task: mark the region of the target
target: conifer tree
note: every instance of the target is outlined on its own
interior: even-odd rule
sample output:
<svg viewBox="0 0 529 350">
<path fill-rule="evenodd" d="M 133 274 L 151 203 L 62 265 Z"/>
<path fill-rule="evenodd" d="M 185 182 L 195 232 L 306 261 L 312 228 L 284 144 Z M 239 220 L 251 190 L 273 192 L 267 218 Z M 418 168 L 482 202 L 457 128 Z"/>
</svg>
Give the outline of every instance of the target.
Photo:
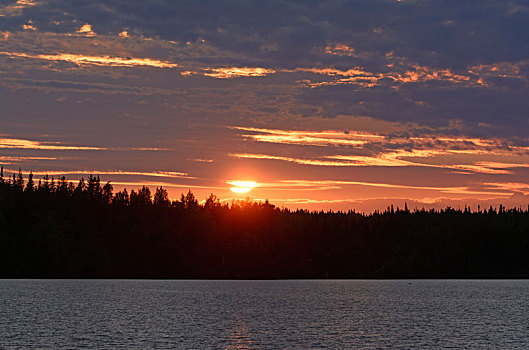
<svg viewBox="0 0 529 350">
<path fill-rule="evenodd" d="M 170 203 L 167 190 L 160 186 L 159 189 L 157 186 L 156 191 L 154 197 L 154 205 L 161 206 L 168 206 Z"/>
<path fill-rule="evenodd" d="M 31 170 L 28 176 L 28 182 L 27 182 L 25 190 L 28 192 L 33 192 L 34 190 L 34 185 L 33 174 Z"/>
</svg>

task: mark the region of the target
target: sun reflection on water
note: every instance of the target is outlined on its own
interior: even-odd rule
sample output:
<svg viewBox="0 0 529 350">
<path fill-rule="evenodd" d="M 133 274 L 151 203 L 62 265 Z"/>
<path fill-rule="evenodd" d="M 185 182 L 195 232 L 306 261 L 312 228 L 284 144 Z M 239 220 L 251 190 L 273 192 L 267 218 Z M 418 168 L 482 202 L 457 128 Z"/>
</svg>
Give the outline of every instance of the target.
<svg viewBox="0 0 529 350">
<path fill-rule="evenodd" d="M 226 350 L 231 350 L 236 349 L 240 350 L 251 349 L 253 348 L 253 342 L 249 335 L 249 331 L 247 325 L 243 322 L 236 322 L 234 325 L 228 338 L 229 343 L 230 344 L 223 348 Z"/>
</svg>

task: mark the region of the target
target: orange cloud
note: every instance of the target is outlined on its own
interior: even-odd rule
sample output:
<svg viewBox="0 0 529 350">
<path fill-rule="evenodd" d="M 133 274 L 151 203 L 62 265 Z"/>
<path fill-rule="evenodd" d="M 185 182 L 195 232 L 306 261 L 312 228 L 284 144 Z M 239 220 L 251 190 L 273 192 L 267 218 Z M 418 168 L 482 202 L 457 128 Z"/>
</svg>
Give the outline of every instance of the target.
<svg viewBox="0 0 529 350">
<path fill-rule="evenodd" d="M 439 80 L 448 81 L 456 83 L 462 83 L 470 81 L 472 79 L 470 77 L 453 73 L 448 69 L 431 69 L 427 67 L 423 66 L 415 65 L 412 70 L 409 70 L 402 74 L 388 74 L 387 77 L 392 79 L 396 82 L 404 83 L 419 82 L 423 82 L 435 80 Z"/>
<path fill-rule="evenodd" d="M 13 162 L 31 161 L 36 160 L 57 160 L 60 158 L 54 157 L 43 157 L 23 156 L 0 156 L 0 161 L 3 165 L 10 164 Z"/>
<path fill-rule="evenodd" d="M 175 178 L 181 178 L 194 179 L 194 177 L 190 177 L 187 173 L 181 172 L 162 171 L 146 172 L 127 171 L 119 170 L 112 171 L 104 170 L 49 170 L 47 171 L 34 171 L 33 174 L 37 176 L 42 175 L 56 176 L 61 175 L 110 175 L 139 176 L 152 177 Z M 27 174 L 29 172 L 23 172 Z"/>
<path fill-rule="evenodd" d="M 255 159 L 278 160 L 304 165 L 318 166 L 337 167 L 358 167 L 362 166 L 381 167 L 394 167 L 415 166 L 457 169 L 454 165 L 433 165 L 413 162 L 399 159 L 398 157 L 398 153 L 389 153 L 376 156 L 335 155 L 331 156 L 325 156 L 324 159 L 310 159 L 262 154 L 236 153 L 234 154 L 229 154 L 229 156 L 241 159 Z"/>
<path fill-rule="evenodd" d="M 474 66 L 469 69 L 469 73 L 486 77 L 491 77 L 514 78 L 527 80 L 525 76 L 522 73 L 522 67 L 528 65 L 529 61 L 521 61 L 516 63 L 506 62 L 501 62 L 493 64 L 486 65 L 482 65 Z"/>
<path fill-rule="evenodd" d="M 220 79 L 228 79 L 242 77 L 259 77 L 264 76 L 275 73 L 276 70 L 257 67 L 225 67 L 221 68 L 210 68 L 203 70 L 205 71 L 204 75 L 207 76 Z M 187 73 L 186 71 L 181 74 Z"/>
<path fill-rule="evenodd" d="M 383 154 L 377 157 L 363 156 L 353 156 L 355 155 L 346 156 L 342 155 L 328 156 L 325 158 L 335 159 L 343 161 L 347 161 L 344 163 L 350 166 L 387 166 L 391 167 L 398 166 L 406 166 L 415 165 L 415 163 L 398 159 L 398 157 L 393 154 Z"/>
<path fill-rule="evenodd" d="M 54 55 L 32 54 L 17 52 L 6 52 L 2 51 L 0 54 L 5 56 L 22 58 L 46 60 L 49 61 L 61 61 L 74 63 L 80 66 L 85 65 L 89 65 L 113 67 L 124 67 L 147 66 L 159 68 L 174 68 L 179 65 L 169 62 L 146 58 L 130 58 L 107 56 L 91 56 L 72 54 L 58 54 Z"/>
<path fill-rule="evenodd" d="M 372 182 L 352 181 L 319 180 L 318 180 L 282 180 L 275 183 L 266 183 L 258 184 L 262 187 L 274 188 L 275 187 L 281 188 L 285 186 L 291 187 L 295 189 L 297 187 L 302 187 L 305 192 L 306 187 L 323 189 L 321 188 L 330 189 L 340 188 L 340 186 L 362 186 L 397 189 L 403 189 L 424 190 L 437 191 L 441 193 L 452 194 L 469 194 L 508 196 L 511 193 L 492 191 L 484 191 L 472 190 L 465 186 L 450 186 L 446 187 L 428 186 L 419 186 Z"/>
<path fill-rule="evenodd" d="M 105 150 L 105 148 L 84 146 L 69 146 L 56 142 L 42 142 L 29 140 L 19 139 L 4 138 L 0 138 L 0 149 L 24 149 L 47 150 Z"/>
<path fill-rule="evenodd" d="M 77 32 L 77 33 L 88 37 L 92 37 L 96 35 L 94 31 L 92 30 L 92 26 L 89 24 L 84 24 Z"/>
<path fill-rule="evenodd" d="M 249 132 L 241 134 L 245 139 L 260 142 L 306 146 L 315 146 L 326 147 L 339 145 L 346 146 L 354 146 L 355 152 L 364 154 L 345 154 L 323 155 L 316 158 L 307 159 L 289 155 L 280 155 L 239 153 L 230 155 L 239 158 L 279 160 L 296 163 L 302 165 L 325 166 L 349 166 L 398 167 L 415 166 L 448 169 L 456 173 L 470 172 L 488 174 L 511 174 L 513 168 L 524 168 L 529 167 L 529 148 L 511 145 L 507 140 L 475 138 L 476 137 L 436 135 L 418 137 L 388 136 L 368 132 L 310 131 L 282 130 L 245 127 L 229 127 L 233 129 Z"/>
<path fill-rule="evenodd" d="M 36 31 L 37 29 L 34 25 L 32 21 L 30 19 L 29 21 L 21 27 L 25 30 L 29 30 Z"/>
<path fill-rule="evenodd" d="M 497 148 L 497 152 L 504 154 L 506 145 L 504 140 L 475 138 L 460 136 L 452 136 L 436 135 L 417 137 L 412 137 L 386 136 L 382 134 L 368 132 L 346 131 L 337 131 L 329 130 L 325 131 L 295 130 L 267 129 L 261 128 L 230 126 L 231 129 L 246 131 L 256 133 L 254 134 L 243 134 L 242 136 L 256 141 L 264 142 L 290 144 L 311 145 L 320 145 L 322 146 L 334 144 L 351 145 L 361 145 L 377 143 L 381 144 L 402 145 L 407 145 L 412 141 L 416 147 L 435 147 L 431 144 L 435 144 L 436 149 L 415 149 L 409 152 L 399 151 L 399 156 L 404 157 L 422 157 L 440 154 L 444 152 L 461 153 L 474 153 L 477 149 L 487 153 L 492 152 L 491 148 Z M 529 150 L 528 148 L 515 147 L 517 151 Z M 509 151 L 514 150 L 512 145 Z"/>
<path fill-rule="evenodd" d="M 325 156 L 324 159 L 307 159 L 301 158 L 260 154 L 239 153 L 228 155 L 236 158 L 278 160 L 290 162 L 302 165 L 338 167 L 400 167 L 413 166 L 448 169 L 452 169 L 455 172 L 468 171 L 477 173 L 492 174 L 510 174 L 513 172 L 507 169 L 516 167 L 523 168 L 529 167 L 529 164 L 519 164 L 492 162 L 475 162 L 468 164 L 430 164 L 418 161 L 413 161 L 400 159 L 406 157 L 412 158 L 417 157 L 432 157 L 436 155 L 449 155 L 451 151 L 422 150 L 410 152 L 406 151 L 402 151 L 383 153 L 373 156 L 345 155 L 337 155 Z M 468 154 L 473 154 L 469 151 Z"/>
<path fill-rule="evenodd" d="M 472 165 L 454 165 L 453 168 L 456 169 L 465 171 L 465 170 L 482 173 L 489 174 L 512 174 L 513 172 L 507 169 L 518 168 L 529 168 L 529 164 L 508 163 L 494 162 L 477 162 Z"/>
<path fill-rule="evenodd" d="M 330 45 L 325 48 L 325 53 L 332 55 L 347 56 L 354 56 L 355 49 L 352 47 L 345 44 L 336 44 L 333 46 Z"/>
<path fill-rule="evenodd" d="M 165 151 L 172 150 L 169 148 L 165 148 L 147 147 L 129 147 L 127 148 L 112 148 L 115 150 L 134 151 Z"/>
<path fill-rule="evenodd" d="M 235 154 L 229 154 L 229 156 L 237 158 L 253 159 L 257 159 L 278 160 L 296 163 L 302 165 L 325 166 L 350 166 L 355 164 L 349 161 L 335 161 L 312 159 L 305 159 L 289 157 L 268 155 L 264 154 L 256 154 L 240 153 Z"/>
<path fill-rule="evenodd" d="M 11 16 L 19 15 L 22 11 L 24 9 L 30 7 L 36 6 L 40 3 L 34 0 L 19 0 L 14 3 L 15 4 L 6 5 L 2 7 L 0 7 L 0 17 Z"/>
<path fill-rule="evenodd" d="M 297 68 L 292 72 L 305 72 L 323 75 L 332 76 L 339 76 L 350 77 L 363 76 L 367 78 L 375 78 L 372 73 L 364 70 L 363 68 L 359 67 L 352 68 L 348 70 L 341 70 L 331 67 L 329 68 Z"/>
<path fill-rule="evenodd" d="M 482 184 L 485 186 L 488 186 L 494 189 L 504 190 L 506 191 L 523 193 L 525 195 L 529 195 L 529 184 L 525 183 L 511 182 L 487 182 Z"/>
<path fill-rule="evenodd" d="M 298 68 L 293 71 L 299 71 L 312 73 L 332 77 L 343 77 L 336 80 L 319 82 L 314 82 L 310 80 L 302 80 L 301 83 L 312 88 L 329 85 L 346 85 L 351 84 L 363 87 L 372 87 L 377 85 L 380 80 L 390 80 L 396 83 L 401 84 L 434 81 L 446 81 L 459 84 L 484 85 L 481 80 L 460 74 L 456 74 L 448 69 L 432 69 L 428 67 L 416 65 L 403 72 L 373 73 L 365 70 L 361 67 L 357 67 L 347 70 L 340 70 L 332 67 L 328 68 Z"/>
<path fill-rule="evenodd" d="M 368 133 L 354 132 L 320 131 L 298 131 L 271 129 L 252 128 L 242 127 L 230 127 L 233 129 L 258 133 L 259 134 L 244 134 L 243 137 L 249 138 L 259 142 L 286 144 L 313 145 L 317 146 L 340 145 L 358 146 L 366 144 L 370 140 L 379 140 L 385 138 L 382 136 Z"/>
<path fill-rule="evenodd" d="M 145 181 L 139 182 L 114 182 L 113 180 L 112 184 L 119 186 L 129 186 L 140 187 L 144 186 L 151 187 L 159 187 L 178 188 L 187 190 L 188 189 L 200 189 L 221 190 L 225 190 L 225 187 L 211 186 L 196 185 L 184 184 L 179 184 L 164 182 L 143 182 Z"/>
</svg>

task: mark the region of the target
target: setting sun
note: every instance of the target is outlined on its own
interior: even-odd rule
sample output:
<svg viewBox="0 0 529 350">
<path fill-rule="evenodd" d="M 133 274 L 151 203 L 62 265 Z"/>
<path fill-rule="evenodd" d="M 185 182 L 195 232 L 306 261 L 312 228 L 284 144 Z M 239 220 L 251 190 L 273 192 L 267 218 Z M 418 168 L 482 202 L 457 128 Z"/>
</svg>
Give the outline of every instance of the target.
<svg viewBox="0 0 529 350">
<path fill-rule="evenodd" d="M 234 187 L 229 187 L 232 192 L 241 194 L 243 193 L 247 193 L 255 187 L 257 186 L 256 182 L 252 181 L 228 181 L 226 182 Z"/>
</svg>

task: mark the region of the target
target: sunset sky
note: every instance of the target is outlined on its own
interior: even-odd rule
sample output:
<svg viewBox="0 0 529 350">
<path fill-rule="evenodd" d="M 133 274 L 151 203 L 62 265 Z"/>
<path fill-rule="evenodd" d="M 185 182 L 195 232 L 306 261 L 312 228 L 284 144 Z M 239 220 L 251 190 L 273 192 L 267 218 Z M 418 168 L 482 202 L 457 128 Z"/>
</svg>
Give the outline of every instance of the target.
<svg viewBox="0 0 529 350">
<path fill-rule="evenodd" d="M 190 188 L 201 201 L 212 192 L 224 200 L 251 198 L 290 208 L 371 210 L 392 204 L 425 207 L 506 205 L 528 207 L 529 192 L 529 1 L 382 0 L 374 1 L 257 1 L 5 0 L 0 3 L 0 160 L 9 175 L 20 168 L 38 178 L 46 174 L 56 177 L 64 175 L 74 181 L 93 173 L 114 184 L 115 189 L 164 186 L 175 199 Z M 236 181 L 256 182 L 251 191 L 230 191 Z"/>
</svg>

